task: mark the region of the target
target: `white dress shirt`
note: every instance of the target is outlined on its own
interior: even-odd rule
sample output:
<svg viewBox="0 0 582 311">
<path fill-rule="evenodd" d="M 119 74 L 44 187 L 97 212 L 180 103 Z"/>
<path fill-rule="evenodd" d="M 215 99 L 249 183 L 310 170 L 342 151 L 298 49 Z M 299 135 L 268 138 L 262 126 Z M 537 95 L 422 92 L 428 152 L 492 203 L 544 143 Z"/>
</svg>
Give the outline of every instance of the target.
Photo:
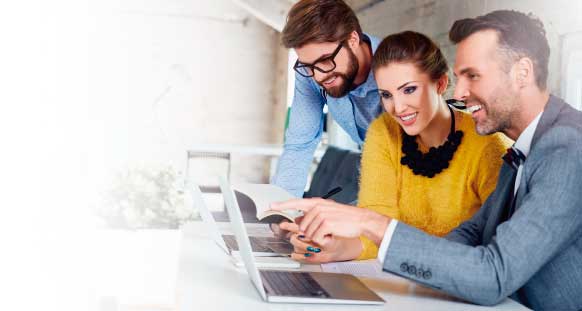
<svg viewBox="0 0 582 311">
<path fill-rule="evenodd" d="M 532 140 L 543 111 L 542 110 L 532 121 L 520 135 L 514 145 L 514 148 L 518 149 L 527 157 L 530 151 L 531 147 Z M 378 260 L 383 264 L 386 254 L 394 232 L 398 223 L 399 222 L 393 219 L 386 230 L 378 251 Z M 518 170 L 514 187 L 514 196 L 517 191 L 519 186 L 522 172 L 522 164 L 519 165 Z"/>
<path fill-rule="evenodd" d="M 530 151 L 533 137 L 543 111 L 536 116 L 536 117 L 526 128 L 520 135 L 515 143 L 513 147 L 518 149 L 520 151 L 527 157 Z M 519 165 L 518 170 L 514 187 L 514 196 L 517 191 L 520 184 L 521 177 L 523 164 Z"/>
</svg>

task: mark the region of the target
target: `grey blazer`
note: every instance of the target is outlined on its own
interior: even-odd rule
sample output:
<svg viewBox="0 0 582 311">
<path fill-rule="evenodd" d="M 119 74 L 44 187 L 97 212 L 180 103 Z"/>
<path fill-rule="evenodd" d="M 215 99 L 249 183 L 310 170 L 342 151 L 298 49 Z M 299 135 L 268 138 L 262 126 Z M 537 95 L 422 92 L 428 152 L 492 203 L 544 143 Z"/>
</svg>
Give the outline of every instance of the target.
<svg viewBox="0 0 582 311">
<path fill-rule="evenodd" d="M 521 180 L 515 203 L 515 211 L 509 220 L 502 222 L 502 216 L 511 186 L 511 168 L 503 163 L 499 176 L 497 187 L 474 217 L 459 226 L 444 238 L 434 237 L 403 223 L 397 225 L 384 261 L 384 270 L 403 276 L 473 303 L 488 305 L 494 305 L 509 296 L 530 308 L 537 310 L 582 310 L 582 113 L 574 109 L 557 97 L 551 95 L 533 137 L 530 153 L 523 165 Z"/>
</svg>

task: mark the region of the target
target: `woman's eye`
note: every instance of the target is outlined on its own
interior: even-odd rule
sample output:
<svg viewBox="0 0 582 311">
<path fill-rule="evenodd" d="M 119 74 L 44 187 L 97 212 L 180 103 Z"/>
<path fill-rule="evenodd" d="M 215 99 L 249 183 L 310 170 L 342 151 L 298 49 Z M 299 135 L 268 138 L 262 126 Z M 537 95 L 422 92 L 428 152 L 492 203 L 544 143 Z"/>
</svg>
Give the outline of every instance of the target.
<svg viewBox="0 0 582 311">
<path fill-rule="evenodd" d="M 387 92 L 381 92 L 379 93 L 381 98 L 384 99 L 389 99 L 393 96 L 389 93 Z"/>
<path fill-rule="evenodd" d="M 418 88 L 415 86 L 410 86 L 405 88 L 404 88 L 403 92 L 405 93 L 403 94 L 410 94 L 414 92 Z"/>
</svg>

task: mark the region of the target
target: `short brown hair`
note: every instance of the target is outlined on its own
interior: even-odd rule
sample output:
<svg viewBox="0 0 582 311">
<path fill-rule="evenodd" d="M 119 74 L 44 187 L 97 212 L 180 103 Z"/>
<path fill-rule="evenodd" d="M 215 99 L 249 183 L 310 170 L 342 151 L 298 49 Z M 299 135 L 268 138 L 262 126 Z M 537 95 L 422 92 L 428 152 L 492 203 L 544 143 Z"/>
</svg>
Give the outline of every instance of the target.
<svg viewBox="0 0 582 311">
<path fill-rule="evenodd" d="M 340 0 L 301 0 L 293 6 L 288 14 L 286 24 L 282 32 L 282 43 L 287 48 L 296 48 L 301 47 L 308 43 L 317 43 L 343 41 L 348 38 L 353 31 L 356 31 L 361 39 L 362 31 L 359 22 L 353 10 L 344 2 Z"/>
<path fill-rule="evenodd" d="M 395 62 L 407 63 L 411 63 L 415 65 L 423 72 L 429 75 L 432 80 L 437 80 L 448 72 L 449 68 L 446 59 L 437 45 L 429 38 L 423 34 L 412 31 L 406 31 L 390 35 L 382 40 L 373 57 L 372 69 L 374 72 L 379 68 Z"/>
<path fill-rule="evenodd" d="M 525 14 L 517 11 L 507 10 L 499 10 L 474 18 L 469 18 L 456 21 L 452 26 L 449 32 L 449 38 L 453 43 L 457 44 L 476 32 L 487 30 L 495 30 L 498 34 L 498 38 L 500 47 L 507 55 L 511 63 L 521 57 L 528 57 L 534 62 L 534 72 L 536 79 L 536 84 L 541 90 L 545 90 L 547 86 L 548 63 L 550 51 L 548 42 L 546 38 L 546 33 L 542 22 L 532 14 Z"/>
</svg>

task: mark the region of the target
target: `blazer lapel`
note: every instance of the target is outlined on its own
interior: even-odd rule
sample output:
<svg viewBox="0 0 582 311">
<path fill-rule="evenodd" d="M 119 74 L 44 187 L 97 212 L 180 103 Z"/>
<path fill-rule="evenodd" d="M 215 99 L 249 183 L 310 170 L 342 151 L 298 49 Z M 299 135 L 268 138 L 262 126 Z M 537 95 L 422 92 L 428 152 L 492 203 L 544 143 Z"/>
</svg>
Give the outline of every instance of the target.
<svg viewBox="0 0 582 311">
<path fill-rule="evenodd" d="M 533 136 L 530 150 L 530 154 L 533 151 L 535 144 L 539 138 L 541 136 L 554 124 L 561 110 L 568 104 L 559 98 L 551 95 L 545 107 L 539 122 Z"/>
<path fill-rule="evenodd" d="M 535 144 L 544 133 L 550 129 L 555 122 L 563 108 L 569 104 L 557 97 L 550 95 L 550 97 L 538 124 L 533 137 L 530 152 L 535 152 Z M 515 200 L 515 208 L 513 212 L 514 213 L 520 208 L 522 200 L 527 193 L 527 181 L 529 169 L 527 158 L 523 165 L 523 169 L 519 188 Z"/>
<path fill-rule="evenodd" d="M 520 183 L 520 186 L 516 194 L 516 198 L 515 201 L 513 214 L 518 210 L 521 205 L 523 198 L 527 192 L 525 182 L 523 182 L 524 175 L 522 173 L 522 179 Z"/>
<path fill-rule="evenodd" d="M 513 189 L 514 177 L 517 172 L 507 164 L 503 162 L 499 175 L 497 187 L 491 204 L 495 205 L 490 208 L 491 211 L 487 219 L 487 221 L 483 230 L 483 238 L 482 242 L 484 245 L 489 243 L 496 231 L 496 227 L 502 222 L 510 199 L 510 193 Z"/>
</svg>

